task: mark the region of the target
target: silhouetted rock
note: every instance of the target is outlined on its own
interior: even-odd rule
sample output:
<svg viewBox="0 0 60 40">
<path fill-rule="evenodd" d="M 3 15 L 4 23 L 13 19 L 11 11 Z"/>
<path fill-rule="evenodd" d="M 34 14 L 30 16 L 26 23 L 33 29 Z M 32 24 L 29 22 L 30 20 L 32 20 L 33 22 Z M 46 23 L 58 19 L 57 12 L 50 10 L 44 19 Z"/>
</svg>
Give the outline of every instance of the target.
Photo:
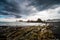
<svg viewBox="0 0 60 40">
<path fill-rule="evenodd" d="M 32 20 L 28 20 L 27 22 L 43 22 L 39 17 L 36 21 Z"/>
<path fill-rule="evenodd" d="M 43 22 L 39 17 L 36 22 Z"/>
</svg>

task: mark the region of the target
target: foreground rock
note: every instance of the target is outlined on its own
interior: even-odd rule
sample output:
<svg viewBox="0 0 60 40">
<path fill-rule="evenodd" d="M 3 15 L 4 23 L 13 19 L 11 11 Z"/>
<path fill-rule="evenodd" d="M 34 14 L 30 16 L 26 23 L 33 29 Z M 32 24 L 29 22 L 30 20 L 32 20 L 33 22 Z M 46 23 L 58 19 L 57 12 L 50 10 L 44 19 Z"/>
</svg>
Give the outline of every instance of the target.
<svg viewBox="0 0 60 40">
<path fill-rule="evenodd" d="M 29 27 L 0 27 L 1 31 L 0 29 L 0 36 L 1 34 L 0 39 L 1 40 L 56 40 L 55 36 L 54 36 L 52 31 L 50 27 L 48 26 L 33 26 Z"/>
</svg>

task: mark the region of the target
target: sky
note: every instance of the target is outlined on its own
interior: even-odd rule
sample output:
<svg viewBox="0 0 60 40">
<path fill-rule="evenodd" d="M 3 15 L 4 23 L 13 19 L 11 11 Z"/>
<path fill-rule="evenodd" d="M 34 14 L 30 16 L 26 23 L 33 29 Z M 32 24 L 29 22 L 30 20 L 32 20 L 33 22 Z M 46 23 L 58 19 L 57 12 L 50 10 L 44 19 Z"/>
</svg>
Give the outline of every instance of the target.
<svg viewBox="0 0 60 40">
<path fill-rule="evenodd" d="M 0 21 L 12 21 L 21 20 L 19 19 L 24 20 L 35 20 L 39 18 L 43 20 L 52 19 L 60 19 L 60 0 L 0 0 Z"/>
</svg>

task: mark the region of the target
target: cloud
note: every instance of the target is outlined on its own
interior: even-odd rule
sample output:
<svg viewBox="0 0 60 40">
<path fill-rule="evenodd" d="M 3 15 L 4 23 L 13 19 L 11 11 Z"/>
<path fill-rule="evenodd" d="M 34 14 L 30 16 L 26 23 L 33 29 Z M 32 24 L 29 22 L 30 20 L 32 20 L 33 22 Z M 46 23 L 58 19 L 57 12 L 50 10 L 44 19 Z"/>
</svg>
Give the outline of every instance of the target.
<svg viewBox="0 0 60 40">
<path fill-rule="evenodd" d="M 0 15 L 12 15 L 20 13 L 20 10 L 17 2 L 16 4 L 16 1 L 8 0 L 0 0 Z M 18 14 L 18 16 L 19 16 L 19 15 Z M 16 17 L 17 17 L 17 16 L 16 15 Z"/>
<path fill-rule="evenodd" d="M 34 6 L 27 6 L 31 3 L 27 0 L 28 1 L 24 0 L 0 0 L 0 15 L 12 15 L 16 17 L 17 18 L 19 18 L 24 15 L 30 15 L 32 13 L 36 12 Z M 35 10 L 32 10 L 33 9 Z"/>
<path fill-rule="evenodd" d="M 27 17 L 27 19 L 34 20 L 38 19 L 39 18 L 43 20 L 54 19 L 60 19 L 60 14 L 57 12 L 60 11 L 60 7 L 58 7 L 54 9 L 51 9 L 40 11 L 36 13 L 34 14 L 36 15 L 31 15 Z"/>
<path fill-rule="evenodd" d="M 38 11 L 39 9 L 39 11 L 51 8 L 57 8 L 55 7 L 51 7 L 55 5 L 60 5 L 60 0 L 30 0 L 31 2 L 30 6 L 31 5 L 32 5 L 36 7 Z"/>
<path fill-rule="evenodd" d="M 35 17 L 38 18 L 38 17 L 43 19 L 47 15 L 47 17 L 46 18 L 49 17 L 50 18 L 48 15 L 54 16 L 54 17 L 51 18 L 54 18 L 55 17 L 54 15 L 55 15 L 55 11 L 52 11 L 50 9 L 55 10 L 55 8 L 57 13 L 56 13 L 57 15 L 60 14 L 60 11 L 59 11 L 60 9 L 58 11 L 56 8 L 60 7 L 60 0 L 0 0 L 0 15 L 2 15 L 5 16 L 8 15 L 9 17 L 12 17 L 12 18 L 30 18 L 31 17 L 32 18 L 34 17 L 35 18 Z M 46 10 L 48 10 L 47 12 Z M 53 12 L 53 13 L 50 13 Z M 53 14 L 53 15 L 50 14 Z M 30 17 L 27 17 L 30 16 Z M 55 16 L 58 17 L 58 16 Z M 49 12 L 48 12 L 49 11 Z M 51 11 L 51 12 L 50 12 Z M 41 13 L 42 12 L 42 13 Z M 45 12 L 45 13 L 44 12 Z M 43 18 L 42 17 L 43 17 Z"/>
</svg>

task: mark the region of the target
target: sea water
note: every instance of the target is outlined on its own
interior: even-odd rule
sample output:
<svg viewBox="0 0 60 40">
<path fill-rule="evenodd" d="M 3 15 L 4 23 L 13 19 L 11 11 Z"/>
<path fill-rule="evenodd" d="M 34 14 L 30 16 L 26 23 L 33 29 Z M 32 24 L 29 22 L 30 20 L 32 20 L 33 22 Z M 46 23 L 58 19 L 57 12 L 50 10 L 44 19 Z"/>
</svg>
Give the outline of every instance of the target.
<svg viewBox="0 0 60 40">
<path fill-rule="evenodd" d="M 40 26 L 38 25 L 42 26 L 46 24 L 44 23 L 36 23 L 24 22 L 0 22 L 0 26 Z"/>
</svg>

